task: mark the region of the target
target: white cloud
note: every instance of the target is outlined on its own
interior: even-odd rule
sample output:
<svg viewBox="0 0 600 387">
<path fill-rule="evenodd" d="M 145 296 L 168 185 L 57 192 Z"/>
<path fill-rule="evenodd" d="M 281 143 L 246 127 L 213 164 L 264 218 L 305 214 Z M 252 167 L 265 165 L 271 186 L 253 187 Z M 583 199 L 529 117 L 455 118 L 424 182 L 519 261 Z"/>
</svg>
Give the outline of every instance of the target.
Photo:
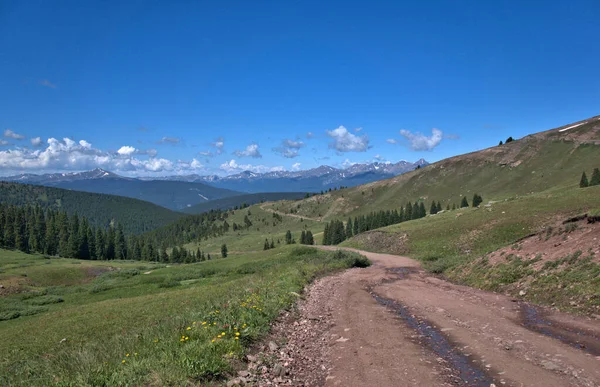
<svg viewBox="0 0 600 387">
<path fill-rule="evenodd" d="M 224 139 L 221 137 L 220 137 L 216 139 L 217 140 L 210 145 L 215 148 L 216 148 L 215 154 L 218 155 L 222 154 L 224 150 Z"/>
<path fill-rule="evenodd" d="M 395 139 L 389 138 L 391 139 L 386 139 L 386 142 L 390 144 L 396 144 L 397 142 L 397 140 Z"/>
<path fill-rule="evenodd" d="M 41 137 L 33 137 L 35 138 L 31 138 L 30 141 L 32 145 L 32 146 L 37 147 L 42 145 L 42 141 Z"/>
<path fill-rule="evenodd" d="M 117 152 L 118 154 L 123 156 L 127 156 L 131 155 L 136 152 L 136 148 L 135 148 L 131 146 L 122 146 Z"/>
<path fill-rule="evenodd" d="M 270 167 L 262 165 L 238 164 L 236 160 L 233 159 L 228 162 L 221 164 L 220 169 L 228 173 L 232 173 L 245 171 L 249 171 L 257 173 L 261 173 L 279 171 L 285 170 L 285 168 L 281 166 Z"/>
<path fill-rule="evenodd" d="M 254 143 L 249 145 L 243 151 L 237 150 L 233 153 L 238 157 L 247 157 L 258 158 L 262 158 L 262 156 L 259 150 L 259 145 Z"/>
<path fill-rule="evenodd" d="M 313 138 L 315 135 L 311 132 L 309 132 L 306 134 L 306 138 L 309 139 Z"/>
<path fill-rule="evenodd" d="M 297 162 L 298 163 L 294 163 L 291 168 L 292 171 L 299 171 L 301 166 L 301 163 Z"/>
<path fill-rule="evenodd" d="M 4 146 L 9 145 L 11 144 L 7 141 L 2 139 L 0 139 L 0 146 Z"/>
<path fill-rule="evenodd" d="M 443 133 L 440 129 L 432 128 L 432 136 L 427 136 L 418 132 L 414 133 L 407 130 L 400 130 L 400 135 L 407 139 L 409 141 L 409 145 L 412 150 L 419 151 L 430 151 L 440 144 L 443 138 Z"/>
<path fill-rule="evenodd" d="M 109 169 L 118 172 L 142 173 L 147 172 L 176 172 L 201 169 L 202 165 L 195 159 L 186 163 L 176 164 L 169 160 L 155 157 L 157 152 L 152 149 L 144 151 L 128 146 L 121 147 L 118 152 L 107 152 L 93 147 L 91 143 L 84 140 L 77 141 L 67 138 L 60 140 L 53 138 L 49 138 L 45 149 L 34 149 L 18 148 L 0 151 L 0 169 L 7 174 L 26 171 L 30 172 L 61 171 L 78 171 L 99 168 Z M 134 157 L 134 155 L 150 156 L 145 158 Z M 37 140 L 32 139 L 32 143 L 37 144 Z"/>
<path fill-rule="evenodd" d="M 280 154 L 284 157 L 289 158 L 294 158 L 299 156 L 299 149 L 305 146 L 304 142 L 297 140 L 284 139 L 279 147 L 273 148 L 273 151 Z"/>
<path fill-rule="evenodd" d="M 365 152 L 369 147 L 369 140 L 367 135 L 358 136 L 349 132 L 343 125 L 333 130 L 327 130 L 326 133 L 334 141 L 329 144 L 329 148 L 335 149 L 338 152 Z"/>
<path fill-rule="evenodd" d="M 175 145 L 180 143 L 181 139 L 176 137 L 163 137 L 162 139 L 157 142 L 160 144 L 168 144 Z"/>
<path fill-rule="evenodd" d="M 4 137 L 13 139 L 17 140 L 21 140 L 25 139 L 25 136 L 17 133 L 13 131 L 10 129 L 5 129 L 4 132 Z"/>
<path fill-rule="evenodd" d="M 358 164 L 357 162 L 353 162 L 348 159 L 345 159 L 344 163 L 343 161 L 342 163 L 342 167 L 345 168 L 351 167 L 353 165 Z"/>
<path fill-rule="evenodd" d="M 380 162 L 385 161 L 385 158 L 379 154 L 376 154 L 373 158 L 378 161 Z"/>
</svg>

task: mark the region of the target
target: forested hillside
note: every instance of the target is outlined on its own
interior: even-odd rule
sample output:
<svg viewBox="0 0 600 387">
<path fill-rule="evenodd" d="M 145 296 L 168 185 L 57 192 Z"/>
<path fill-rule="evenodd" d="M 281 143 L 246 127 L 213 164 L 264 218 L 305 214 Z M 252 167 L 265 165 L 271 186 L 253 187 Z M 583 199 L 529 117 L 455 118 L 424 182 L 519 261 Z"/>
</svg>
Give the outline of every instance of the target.
<svg viewBox="0 0 600 387">
<path fill-rule="evenodd" d="M 252 205 L 260 202 L 286 200 L 294 200 L 304 198 L 307 194 L 304 192 L 267 192 L 263 193 L 249 194 L 229 197 L 221 199 L 212 200 L 208 202 L 199 204 L 186 208 L 183 212 L 191 214 L 197 214 L 213 210 L 222 210 L 231 209 L 235 207 L 241 207 L 245 205 Z"/>
<path fill-rule="evenodd" d="M 113 222 L 121 224 L 127 233 L 137 234 L 149 231 L 165 225 L 178 219 L 184 215 L 144 201 L 119 196 L 73 191 L 49 187 L 20 184 L 16 183 L 0 182 L 0 204 L 20 206 L 29 205 L 33 206 L 38 205 L 45 209 L 63 210 L 70 215 L 77 213 L 86 217 L 92 226 L 105 228 Z"/>
</svg>

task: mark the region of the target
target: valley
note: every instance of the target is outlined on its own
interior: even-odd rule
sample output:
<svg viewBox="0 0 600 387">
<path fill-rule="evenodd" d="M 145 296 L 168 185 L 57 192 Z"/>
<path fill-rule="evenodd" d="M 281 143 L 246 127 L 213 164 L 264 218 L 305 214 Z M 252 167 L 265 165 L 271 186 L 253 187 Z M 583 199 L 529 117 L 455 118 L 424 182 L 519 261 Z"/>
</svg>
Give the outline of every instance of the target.
<svg viewBox="0 0 600 387">
<path fill-rule="evenodd" d="M 599 384 L 600 252 L 600 184 L 596 184 L 600 159 L 600 119 L 595 117 L 480 151 L 443 160 L 383 180 L 313 192 L 278 192 L 247 194 L 215 188 L 216 196 L 177 212 L 146 201 L 108 194 L 8 182 L 0 183 L 0 345 L 8 350 L 0 361 L 1 385 L 268 385 L 397 385 L 422 385 L 593 386 Z M 118 183 L 93 177 L 76 184 L 105 184 L 107 193 Z M 97 241 L 105 248 L 100 255 L 77 255 Z M 164 181 L 156 184 L 185 184 L 175 190 L 185 191 L 196 182 Z M 48 249 L 57 234 L 58 249 Z M 582 171 L 591 178 L 583 185 Z M 315 243 L 306 242 L 309 231 Z"/>
</svg>

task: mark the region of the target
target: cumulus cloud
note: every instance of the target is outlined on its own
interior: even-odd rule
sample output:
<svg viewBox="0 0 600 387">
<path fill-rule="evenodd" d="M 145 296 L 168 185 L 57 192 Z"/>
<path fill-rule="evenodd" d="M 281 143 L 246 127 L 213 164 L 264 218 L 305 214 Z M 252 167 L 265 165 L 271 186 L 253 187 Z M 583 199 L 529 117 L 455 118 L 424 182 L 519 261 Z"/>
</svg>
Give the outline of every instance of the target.
<svg viewBox="0 0 600 387">
<path fill-rule="evenodd" d="M 156 149 L 151 149 L 143 150 L 130 146 L 123 146 L 116 152 L 119 156 L 128 157 L 129 157 L 133 155 L 146 155 L 151 157 L 155 157 L 158 153 Z"/>
<path fill-rule="evenodd" d="M 345 159 L 343 163 L 342 161 L 342 166 L 343 168 L 347 168 L 352 166 L 359 163 L 348 160 L 350 159 Z"/>
<path fill-rule="evenodd" d="M 180 143 L 181 139 L 176 137 L 163 137 L 162 139 L 157 142 L 160 144 L 168 144 L 175 145 Z"/>
<path fill-rule="evenodd" d="M 46 87 L 53 88 L 53 89 L 57 88 L 57 86 L 49 81 L 50 80 L 44 79 L 39 82 L 39 84 Z"/>
<path fill-rule="evenodd" d="M 407 130 L 400 130 L 400 135 L 407 139 L 409 143 L 409 147 L 413 150 L 418 151 L 430 151 L 440 144 L 443 138 L 443 133 L 440 129 L 432 128 L 432 136 L 427 136 L 419 132 L 413 133 Z"/>
<path fill-rule="evenodd" d="M 156 158 L 156 150 L 139 150 L 129 146 L 123 146 L 116 152 L 107 152 L 93 147 L 91 143 L 84 140 L 76 141 L 67 137 L 61 140 L 49 137 L 45 149 L 34 149 L 18 148 L 0 151 L 0 170 L 7 173 L 27 171 L 35 172 L 50 171 L 77 171 L 98 168 L 108 169 L 116 171 L 136 173 L 151 172 L 176 172 L 201 169 L 202 165 L 195 158 L 190 162 L 174 163 L 168 159 Z M 147 157 L 140 158 L 139 155 Z"/>
<path fill-rule="evenodd" d="M 381 162 L 385 161 L 385 157 L 381 156 L 380 154 L 376 154 L 373 158 L 377 161 Z"/>
<path fill-rule="evenodd" d="M 259 150 L 259 145 L 254 143 L 249 145 L 242 151 L 238 150 L 237 150 L 233 153 L 238 157 L 247 157 L 258 158 L 262 158 L 262 155 Z"/>
<path fill-rule="evenodd" d="M 281 166 L 270 167 L 262 165 L 238 164 L 236 160 L 233 159 L 228 162 L 221 164 L 220 169 L 228 173 L 232 173 L 245 171 L 249 171 L 257 173 L 261 173 L 279 171 L 285 170 L 285 168 Z"/>
<path fill-rule="evenodd" d="M 284 139 L 280 146 L 273 148 L 273 151 L 287 158 L 294 158 L 299 156 L 299 150 L 305 146 L 304 142 L 297 140 L 296 141 L 288 139 Z"/>
<path fill-rule="evenodd" d="M 38 147 L 42 145 L 42 141 L 41 137 L 33 137 L 35 138 L 31 138 L 30 141 L 33 147 Z"/>
<path fill-rule="evenodd" d="M 137 149 L 131 146 L 122 146 L 117 152 L 119 155 L 126 156 L 132 155 L 136 150 Z"/>
<path fill-rule="evenodd" d="M 6 146 L 11 144 L 7 141 L 2 139 L 0 139 L 0 146 Z"/>
<path fill-rule="evenodd" d="M 388 139 L 386 139 L 386 142 L 390 144 L 396 144 L 397 142 L 397 140 L 392 138 Z"/>
<path fill-rule="evenodd" d="M 17 140 L 21 140 L 25 139 L 25 136 L 17 133 L 15 132 L 10 129 L 5 129 L 3 134 L 4 136 L 4 137 L 13 139 Z"/>
<path fill-rule="evenodd" d="M 335 149 L 338 152 L 365 152 L 369 147 L 369 140 L 367 135 L 358 136 L 349 132 L 343 125 L 333 130 L 327 130 L 326 132 L 329 137 L 334 140 L 329 144 L 329 148 Z"/>
<path fill-rule="evenodd" d="M 294 163 L 291 168 L 292 171 L 299 171 L 301 166 L 301 163 L 297 162 L 298 163 Z"/>
</svg>

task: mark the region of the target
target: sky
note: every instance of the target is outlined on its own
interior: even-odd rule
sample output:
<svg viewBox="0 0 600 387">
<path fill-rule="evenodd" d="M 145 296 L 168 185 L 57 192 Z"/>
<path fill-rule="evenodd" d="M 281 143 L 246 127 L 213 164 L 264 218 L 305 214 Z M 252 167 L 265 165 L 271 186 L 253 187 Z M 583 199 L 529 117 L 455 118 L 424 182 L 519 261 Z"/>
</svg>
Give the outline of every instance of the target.
<svg viewBox="0 0 600 387">
<path fill-rule="evenodd" d="M 600 29 L 597 22 L 599 1 L 351 1 L 81 1 L 0 1 L 0 175 L 78 171 L 101 167 L 124 175 L 231 174 L 243 171 L 300 170 L 325 165 L 343 167 L 359 162 L 393 162 L 423 158 L 431 162 L 496 145 L 509 136 L 517 138 L 600 114 Z"/>
</svg>

